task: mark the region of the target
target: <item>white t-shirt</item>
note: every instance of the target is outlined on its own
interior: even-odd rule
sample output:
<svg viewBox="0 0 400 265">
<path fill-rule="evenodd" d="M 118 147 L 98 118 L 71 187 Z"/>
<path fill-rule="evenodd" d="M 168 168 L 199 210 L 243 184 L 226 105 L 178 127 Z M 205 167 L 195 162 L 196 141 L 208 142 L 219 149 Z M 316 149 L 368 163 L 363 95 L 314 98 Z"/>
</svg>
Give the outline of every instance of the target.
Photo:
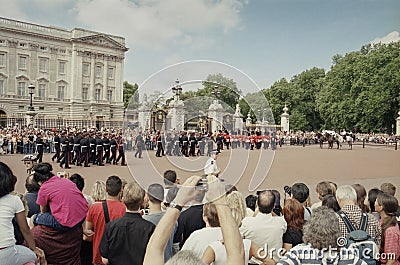
<svg viewBox="0 0 400 265">
<path fill-rule="evenodd" d="M 225 247 L 222 243 L 221 241 L 213 241 L 209 246 L 213 249 L 215 258 L 215 261 L 212 263 L 215 265 L 225 265 L 227 257 L 226 256 L 226 251 Z M 248 264 L 249 262 L 250 249 L 251 245 L 251 240 L 247 239 L 243 239 L 244 250 L 245 256 L 245 260 L 244 264 Z"/>
<path fill-rule="evenodd" d="M 25 210 L 21 200 L 18 196 L 8 194 L 0 198 L 0 248 L 9 247 L 15 245 L 16 242 L 14 234 L 14 228 L 12 223 L 12 219 L 14 218 L 16 213 L 19 213 Z"/>
<path fill-rule="evenodd" d="M 193 251 L 193 252 L 197 257 L 201 259 L 207 247 L 211 242 L 221 240 L 223 239 L 222 234 L 221 228 L 219 227 L 206 227 L 199 230 L 194 231 L 185 242 L 182 248 L 182 250 L 188 250 Z"/>
</svg>

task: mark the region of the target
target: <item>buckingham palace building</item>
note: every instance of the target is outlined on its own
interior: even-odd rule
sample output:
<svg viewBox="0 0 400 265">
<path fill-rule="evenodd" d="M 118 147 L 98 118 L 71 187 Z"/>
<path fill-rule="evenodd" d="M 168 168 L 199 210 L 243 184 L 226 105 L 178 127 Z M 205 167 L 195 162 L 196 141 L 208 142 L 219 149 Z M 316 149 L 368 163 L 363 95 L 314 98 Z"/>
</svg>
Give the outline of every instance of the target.
<svg viewBox="0 0 400 265">
<path fill-rule="evenodd" d="M 123 98 L 123 78 L 125 53 L 128 49 L 125 45 L 125 38 L 78 28 L 68 30 L 52 26 L 45 26 L 8 19 L 0 17 L 0 127 L 4 127 L 33 125 L 40 128 L 60 128 L 66 126 L 76 126 L 80 128 L 98 127 L 114 127 L 122 125 L 124 113 Z M 34 111 L 30 108 L 31 98 Z"/>
</svg>

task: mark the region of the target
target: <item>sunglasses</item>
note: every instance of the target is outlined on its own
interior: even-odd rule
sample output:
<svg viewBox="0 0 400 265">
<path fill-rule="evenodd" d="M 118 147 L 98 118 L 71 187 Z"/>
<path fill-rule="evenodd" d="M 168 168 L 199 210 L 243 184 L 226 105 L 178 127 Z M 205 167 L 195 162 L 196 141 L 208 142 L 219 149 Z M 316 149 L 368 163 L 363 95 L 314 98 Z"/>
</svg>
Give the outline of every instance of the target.
<svg viewBox="0 0 400 265">
<path fill-rule="evenodd" d="M 24 164 L 32 164 L 32 162 L 30 161 L 24 161 Z"/>
</svg>

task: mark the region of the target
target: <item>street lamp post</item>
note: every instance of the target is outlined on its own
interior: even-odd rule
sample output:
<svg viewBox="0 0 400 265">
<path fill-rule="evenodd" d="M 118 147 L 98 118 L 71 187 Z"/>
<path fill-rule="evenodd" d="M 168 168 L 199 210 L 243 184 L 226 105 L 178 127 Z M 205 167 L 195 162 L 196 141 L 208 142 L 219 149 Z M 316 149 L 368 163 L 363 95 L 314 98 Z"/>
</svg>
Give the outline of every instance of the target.
<svg viewBox="0 0 400 265">
<path fill-rule="evenodd" d="M 27 126 L 32 125 L 34 128 L 34 116 L 36 115 L 35 110 L 33 106 L 33 97 L 35 86 L 32 84 L 31 83 L 28 87 L 30 96 L 30 103 L 28 107 L 28 110 L 26 114 L 27 124 Z"/>
<path fill-rule="evenodd" d="M 30 106 L 28 107 L 28 111 L 34 111 L 33 102 L 33 97 L 35 86 L 32 84 L 31 83 L 28 87 L 30 96 Z"/>
</svg>

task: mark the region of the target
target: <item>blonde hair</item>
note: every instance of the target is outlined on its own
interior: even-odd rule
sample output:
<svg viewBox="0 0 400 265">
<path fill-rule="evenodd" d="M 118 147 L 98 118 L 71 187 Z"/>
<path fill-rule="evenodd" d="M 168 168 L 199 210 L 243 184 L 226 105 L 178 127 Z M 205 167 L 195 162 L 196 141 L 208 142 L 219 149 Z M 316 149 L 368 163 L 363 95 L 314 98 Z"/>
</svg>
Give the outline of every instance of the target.
<svg viewBox="0 0 400 265">
<path fill-rule="evenodd" d="M 106 188 L 106 184 L 105 182 L 101 180 L 97 180 L 93 185 L 91 195 L 94 201 L 102 201 L 106 200 L 107 196 Z"/>
<path fill-rule="evenodd" d="M 233 217 L 238 226 L 240 226 L 243 219 L 246 215 L 246 205 L 245 200 L 243 196 L 240 192 L 236 191 L 234 191 L 227 195 L 227 203 L 231 211 Z"/>
<path fill-rule="evenodd" d="M 18 196 L 20 199 L 24 207 L 26 215 L 27 215 L 29 210 L 28 205 L 26 200 L 25 195 L 19 192 L 14 191 L 9 194 L 13 195 Z"/>
<path fill-rule="evenodd" d="M 139 210 L 143 203 L 145 195 L 145 191 L 139 185 L 139 184 L 135 182 L 131 182 L 126 184 L 123 191 L 123 201 L 126 206 L 127 210 L 134 211 Z"/>
</svg>

